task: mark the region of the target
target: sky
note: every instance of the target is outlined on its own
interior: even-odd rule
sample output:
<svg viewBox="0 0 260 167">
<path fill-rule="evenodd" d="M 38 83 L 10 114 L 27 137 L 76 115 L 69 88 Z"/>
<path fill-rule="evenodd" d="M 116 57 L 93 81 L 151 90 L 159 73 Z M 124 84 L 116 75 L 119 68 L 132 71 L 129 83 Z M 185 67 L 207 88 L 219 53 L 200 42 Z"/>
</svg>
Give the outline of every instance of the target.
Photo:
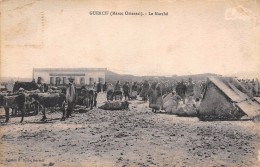
<svg viewBox="0 0 260 167">
<path fill-rule="evenodd" d="M 90 68 L 106 68 L 116 73 L 139 75 L 181 75 L 207 73 L 215 73 L 225 75 L 236 74 L 257 73 L 260 69 L 260 2 L 252 1 L 247 2 L 243 1 L 202 0 L 190 1 L 161 0 L 157 1 L 124 1 L 56 0 L 52 1 L 30 0 L 8 0 L 1 3 L 1 59 L 0 77 L 32 77 L 32 68 L 47 68 L 58 67 L 75 68 L 79 67 Z M 168 16 L 131 16 L 89 15 L 91 11 L 141 12 L 146 13 L 151 12 L 168 12 Z"/>
</svg>

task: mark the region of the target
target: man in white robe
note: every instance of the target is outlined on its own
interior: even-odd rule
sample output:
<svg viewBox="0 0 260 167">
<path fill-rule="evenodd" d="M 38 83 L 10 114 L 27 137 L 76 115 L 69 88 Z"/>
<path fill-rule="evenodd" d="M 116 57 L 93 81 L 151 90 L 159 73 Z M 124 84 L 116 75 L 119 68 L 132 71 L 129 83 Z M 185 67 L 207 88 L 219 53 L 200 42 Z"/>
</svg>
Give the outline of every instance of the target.
<svg viewBox="0 0 260 167">
<path fill-rule="evenodd" d="M 66 115 L 67 119 L 70 115 L 71 116 L 72 111 L 73 112 L 76 100 L 76 93 L 75 88 L 73 84 L 74 79 L 72 78 L 68 78 L 69 82 L 69 85 L 66 90 L 66 101 L 68 104 L 68 106 Z"/>
</svg>

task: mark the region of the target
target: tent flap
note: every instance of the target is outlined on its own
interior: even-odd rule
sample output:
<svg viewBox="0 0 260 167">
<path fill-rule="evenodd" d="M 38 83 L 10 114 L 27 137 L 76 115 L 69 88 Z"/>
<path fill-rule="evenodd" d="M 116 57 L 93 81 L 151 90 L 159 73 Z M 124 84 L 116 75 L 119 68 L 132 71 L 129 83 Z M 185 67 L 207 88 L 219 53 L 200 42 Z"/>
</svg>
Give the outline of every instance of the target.
<svg viewBox="0 0 260 167">
<path fill-rule="evenodd" d="M 209 77 L 208 80 L 207 87 L 200 106 L 200 113 L 202 118 L 227 119 L 240 119 L 244 115 L 250 117 L 248 118 L 253 118 L 260 115 L 260 106 L 259 99 L 249 97 L 250 96 L 240 83 L 236 79 L 229 77 Z"/>
</svg>

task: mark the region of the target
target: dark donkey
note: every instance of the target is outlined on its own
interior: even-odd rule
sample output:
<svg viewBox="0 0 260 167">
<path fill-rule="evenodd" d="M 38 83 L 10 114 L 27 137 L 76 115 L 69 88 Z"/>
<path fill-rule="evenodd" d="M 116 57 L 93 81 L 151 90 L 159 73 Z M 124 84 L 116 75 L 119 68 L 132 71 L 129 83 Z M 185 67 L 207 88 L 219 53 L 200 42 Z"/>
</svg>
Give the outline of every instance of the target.
<svg viewBox="0 0 260 167">
<path fill-rule="evenodd" d="M 34 82 L 26 82 L 16 81 L 14 85 L 13 90 L 14 94 L 16 91 L 17 93 L 19 89 L 22 88 L 25 90 L 30 91 L 40 89 L 40 87 Z"/>
<path fill-rule="evenodd" d="M 52 94 L 46 93 L 40 93 L 36 94 L 32 94 L 28 96 L 30 96 L 30 100 L 34 99 L 38 104 L 39 105 L 43 108 L 42 112 L 43 114 L 43 118 L 40 120 L 43 121 L 47 119 L 45 112 L 45 109 L 51 107 L 55 107 L 57 106 L 61 108 L 63 114 L 62 115 L 61 121 L 65 120 L 66 113 L 65 106 L 66 102 L 66 98 L 65 94 L 61 93 L 50 93 Z"/>
<path fill-rule="evenodd" d="M 87 108 L 90 107 L 90 109 L 93 109 L 93 105 L 95 108 L 97 104 L 97 92 L 96 92 L 92 89 L 87 89 L 85 88 L 81 90 L 81 92 L 83 99 L 83 103 Z"/>
<path fill-rule="evenodd" d="M 3 96 L 3 104 L 2 104 L 5 110 L 5 114 L 6 118 L 5 122 L 8 122 L 9 120 L 9 109 L 12 108 L 12 109 L 17 108 L 18 111 L 21 111 L 22 117 L 21 116 L 21 120 L 20 122 L 22 123 L 24 118 L 25 112 L 24 110 L 25 100 L 26 99 L 25 94 L 21 93 L 17 94 L 15 94 L 11 95 Z"/>
</svg>

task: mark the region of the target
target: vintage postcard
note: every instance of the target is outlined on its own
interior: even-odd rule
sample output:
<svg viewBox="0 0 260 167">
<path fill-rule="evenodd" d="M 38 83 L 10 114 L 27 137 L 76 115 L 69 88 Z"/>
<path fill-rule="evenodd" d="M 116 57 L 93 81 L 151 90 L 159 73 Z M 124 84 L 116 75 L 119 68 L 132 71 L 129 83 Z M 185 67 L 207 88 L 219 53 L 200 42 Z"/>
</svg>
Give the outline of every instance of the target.
<svg viewBox="0 0 260 167">
<path fill-rule="evenodd" d="M 0 43 L 1 47 L 0 58 L 0 166 L 6 167 L 21 166 L 53 166 L 62 167 L 66 166 L 87 167 L 146 167 L 150 166 L 187 167 L 256 167 L 260 166 L 260 12 L 260 0 L 255 0 L 0 0 Z"/>
</svg>

